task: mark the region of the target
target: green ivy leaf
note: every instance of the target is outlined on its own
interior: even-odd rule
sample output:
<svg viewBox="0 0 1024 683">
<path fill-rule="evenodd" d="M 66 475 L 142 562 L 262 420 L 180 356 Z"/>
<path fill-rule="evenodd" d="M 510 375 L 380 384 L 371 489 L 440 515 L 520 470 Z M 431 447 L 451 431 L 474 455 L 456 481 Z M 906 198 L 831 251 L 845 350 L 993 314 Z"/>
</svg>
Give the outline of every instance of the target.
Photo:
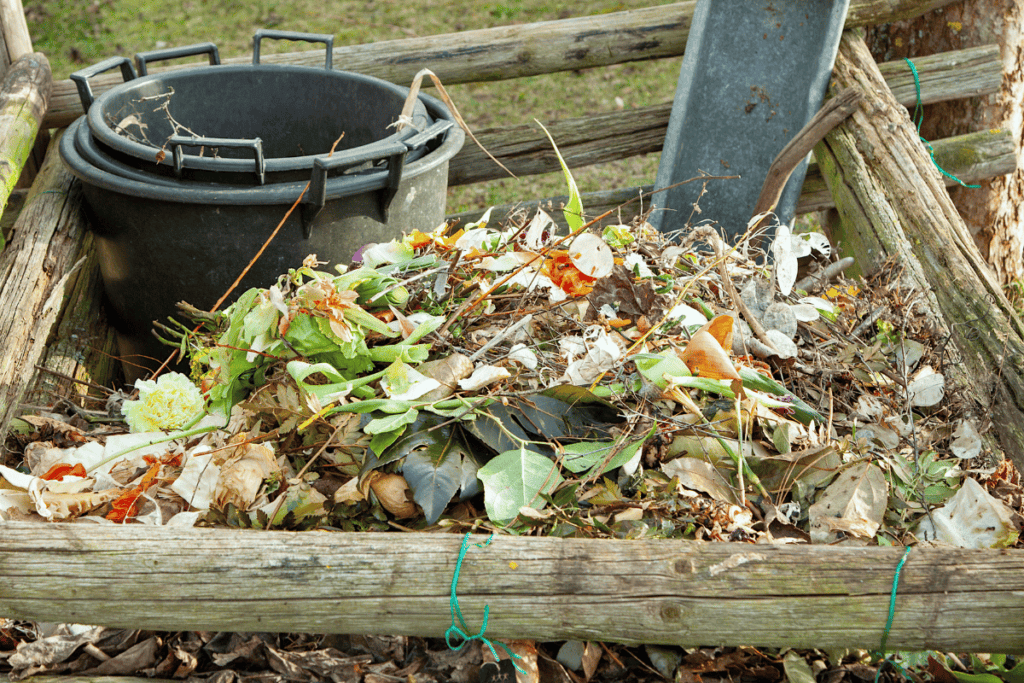
<svg viewBox="0 0 1024 683">
<path fill-rule="evenodd" d="M 483 483 L 485 495 L 485 507 L 492 522 L 504 525 L 514 520 L 523 506 L 542 508 L 545 502 L 539 493 L 550 494 L 563 480 L 554 463 L 548 458 L 534 451 L 523 448 L 502 452 L 478 470 L 478 477 Z"/>
<path fill-rule="evenodd" d="M 627 468 L 630 474 L 634 471 L 639 462 L 640 449 L 644 442 L 654 434 L 656 426 L 642 438 L 626 445 L 622 446 L 624 439 L 609 441 L 593 442 L 587 441 L 566 445 L 564 448 L 565 454 L 562 460 L 562 465 L 571 472 L 578 473 L 589 470 L 588 477 L 607 472 L 622 466 L 632 466 Z M 615 453 L 604 467 L 598 471 L 597 470 L 614 451 Z M 615 452 L 618 447 L 622 448 Z"/>
<path fill-rule="evenodd" d="M 378 457 L 398 440 L 408 429 L 408 425 L 404 425 L 396 430 L 377 434 L 372 437 L 369 446 L 370 448 Z"/>
<path fill-rule="evenodd" d="M 390 415 L 372 420 L 363 427 L 363 431 L 368 434 L 375 435 L 393 431 L 410 424 L 416 420 L 418 413 L 417 409 L 411 408 L 403 413 Z"/>
</svg>

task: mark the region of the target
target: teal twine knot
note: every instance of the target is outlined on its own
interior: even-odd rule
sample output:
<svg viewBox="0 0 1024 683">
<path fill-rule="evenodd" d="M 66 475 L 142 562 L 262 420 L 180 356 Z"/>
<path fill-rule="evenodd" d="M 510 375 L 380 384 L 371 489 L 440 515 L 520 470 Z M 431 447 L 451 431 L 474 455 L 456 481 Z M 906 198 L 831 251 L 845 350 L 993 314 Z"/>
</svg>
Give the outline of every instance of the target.
<svg viewBox="0 0 1024 683">
<path fill-rule="evenodd" d="M 450 601 L 450 607 L 452 618 L 452 624 L 445 633 L 445 639 L 448 646 L 451 650 L 458 651 L 469 641 L 478 640 L 487 645 L 496 663 L 499 658 L 491 641 L 485 637 L 489 614 L 489 605 L 485 605 L 482 624 L 479 633 L 471 636 L 467 634 L 469 629 L 464 619 L 457 599 L 456 590 L 463 561 L 467 551 L 471 533 L 467 532 L 463 540 L 451 584 Z M 504 643 L 498 642 L 513 661 L 513 664 L 518 671 L 526 676 L 527 672 L 514 662 L 522 657 L 515 653 Z M 473 544 L 479 548 L 483 548 L 490 544 L 493 537 L 493 532 L 484 543 Z M 456 647 L 452 643 L 452 636 L 456 636 L 462 640 Z M 457 619 L 459 626 L 455 625 Z"/>
<path fill-rule="evenodd" d="M 933 148 L 929 142 L 920 136 L 920 131 L 923 121 L 923 106 L 921 98 L 921 92 L 919 75 L 915 65 L 909 58 L 904 58 L 910 68 L 914 78 L 916 93 L 916 105 L 912 118 L 916 123 L 919 138 L 929 152 L 932 162 L 942 175 L 946 176 L 965 188 L 975 189 L 979 189 L 981 185 L 968 185 L 955 176 L 947 172 L 939 165 L 935 159 L 935 153 Z"/>
<path fill-rule="evenodd" d="M 887 622 L 884 629 L 878 654 L 883 658 L 876 672 L 875 683 L 879 680 L 880 674 L 886 662 L 891 663 L 900 673 L 905 675 L 903 669 L 894 661 L 887 659 L 885 654 L 887 641 L 893 624 L 898 583 L 902 569 L 910 553 L 911 549 L 908 545 L 896 568 L 894 574 L 890 596 L 890 603 Z"/>
</svg>

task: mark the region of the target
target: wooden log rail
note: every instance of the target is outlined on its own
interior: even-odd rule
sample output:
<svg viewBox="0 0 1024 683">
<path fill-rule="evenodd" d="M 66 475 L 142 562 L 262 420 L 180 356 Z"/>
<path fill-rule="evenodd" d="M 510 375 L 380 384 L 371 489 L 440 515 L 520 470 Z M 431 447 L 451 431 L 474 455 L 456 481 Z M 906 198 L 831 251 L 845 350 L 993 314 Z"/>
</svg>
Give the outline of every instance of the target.
<svg viewBox="0 0 1024 683">
<path fill-rule="evenodd" d="M 0 213 L 5 208 L 7 201 L 19 178 L 23 167 L 29 157 L 43 118 L 48 108 L 48 99 L 53 84 L 48 59 L 42 53 L 27 53 L 13 62 L 5 74 L 0 92 Z"/>
<path fill-rule="evenodd" d="M 1012 132 L 1006 129 L 977 132 L 931 142 L 937 165 L 965 183 L 974 183 L 984 179 L 1013 172 L 1017 167 L 1017 154 Z M 616 211 L 599 224 L 626 223 L 649 207 L 650 200 L 634 201 L 643 194 L 646 198 L 654 189 L 653 184 L 593 192 L 582 192 L 581 197 L 587 216 L 598 216 L 610 210 Z M 834 208 L 836 204 L 816 162 L 812 161 L 808 168 L 796 210 L 800 214 Z M 537 207 L 546 209 L 559 225 L 565 226 L 564 218 L 557 209 L 570 201 L 568 195 L 539 200 L 494 206 L 493 216 L 504 216 L 518 208 L 532 212 Z M 456 219 L 463 223 L 475 221 L 484 213 L 480 208 L 450 215 L 448 219 Z M 957 186 L 956 181 L 944 175 L 943 180 L 947 187 Z M 572 145 L 560 146 L 564 155 Z"/>
<path fill-rule="evenodd" d="M 652 153 L 660 153 L 664 143 L 672 102 L 631 110 L 596 114 L 544 123 L 556 141 L 567 164 L 572 168 Z M 1001 62 L 997 45 L 985 46 L 915 58 L 914 63 L 919 73 L 922 103 L 926 104 L 996 93 L 1001 83 Z M 558 171 L 560 166 L 547 138 L 535 123 L 475 131 L 483 146 L 517 176 L 531 175 Z M 468 143 L 450 163 L 449 186 L 462 185 L 508 177 L 506 173 L 474 145 Z M 904 59 L 878 65 L 898 102 L 909 108 L 916 106 L 917 94 L 912 73 Z"/>
<path fill-rule="evenodd" d="M 420 69 L 429 67 L 446 84 L 499 80 L 683 55 L 696 0 L 673 4 L 594 16 L 501 27 L 335 48 L 332 61 L 337 68 L 375 76 L 400 84 L 409 84 Z M 912 17 L 949 4 L 954 0 L 851 0 L 846 28 L 870 26 Z M 83 113 L 75 87 L 69 80 L 56 83 L 46 127 L 64 127 Z M 322 54 L 312 50 L 265 57 L 267 62 L 315 66 L 323 64 Z M 119 74 L 94 78 L 94 91 L 99 94 L 122 81 Z M 251 58 L 232 58 L 224 63 L 249 63 Z"/>
<path fill-rule="evenodd" d="M 162 630 L 261 631 L 442 636 L 451 623 L 449 597 L 462 536 L 453 534 L 392 533 L 302 533 L 132 526 L 9 523 L 0 526 L 0 614 L 10 618 Z M 599 540 L 497 536 L 484 549 L 470 545 L 460 572 L 457 594 L 462 612 L 475 633 L 486 605 L 491 608 L 486 634 L 491 639 L 588 640 L 634 644 L 717 645 L 878 649 L 889 610 L 894 573 L 903 549 L 878 547 L 779 546 L 658 540 Z M 914 547 L 901 572 L 889 649 L 1012 652 L 1024 651 L 1024 551 L 974 550 Z"/>
</svg>

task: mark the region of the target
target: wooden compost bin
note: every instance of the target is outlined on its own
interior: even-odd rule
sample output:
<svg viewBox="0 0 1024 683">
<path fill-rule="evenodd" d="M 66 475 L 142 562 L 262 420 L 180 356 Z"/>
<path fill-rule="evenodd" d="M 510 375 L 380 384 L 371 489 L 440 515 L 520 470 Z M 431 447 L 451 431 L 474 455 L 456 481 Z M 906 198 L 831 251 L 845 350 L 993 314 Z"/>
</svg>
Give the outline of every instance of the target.
<svg viewBox="0 0 1024 683">
<path fill-rule="evenodd" d="M 0 616 L 163 630 L 270 631 L 441 636 L 450 624 L 449 598 L 461 537 L 453 534 L 300 533 L 136 526 L 51 525 L 0 523 Z M 901 549 L 877 547 L 778 546 L 657 540 L 619 541 L 497 536 L 485 550 L 471 547 L 460 574 L 460 608 L 474 627 L 489 605 L 488 636 L 496 638 L 574 639 L 630 643 L 876 648 L 882 638 Z M 0 348 L 25 350 L 0 364 L 0 429 L 54 377 L 65 379 L 47 390 L 72 392 L 70 378 L 106 385 L 114 376 L 105 350 L 92 356 L 77 354 L 72 335 L 87 327 L 91 339 L 111 341 L 98 306 L 96 263 L 75 187 L 52 146 L 14 227 L 15 238 L 0 257 L 0 274 L 18 272 L 0 281 L 0 302 L 14 291 L 29 292 L 14 324 L 0 324 Z M 338 48 L 333 59 L 347 69 L 406 84 L 423 67 L 432 69 L 446 84 L 494 80 L 682 55 L 695 1 L 628 12 Z M 1024 652 L 1024 552 L 915 547 L 902 571 L 889 647 L 893 649 Z M 670 110 L 668 105 L 568 119 L 548 124 L 570 167 L 661 151 Z M 999 48 L 987 46 L 916 59 L 924 103 L 988 94 L 1000 88 Z M 946 170 L 969 182 L 1014 171 L 1018 152 L 1011 132 L 998 129 L 931 143 Z M 481 142 L 517 175 L 557 171 L 559 165 L 544 136 L 532 124 L 477 132 Z M 914 16 L 949 3 L 945 0 L 852 0 L 847 27 L 863 27 Z M 469 144 L 450 166 L 450 186 L 500 178 L 500 169 Z M 65 126 L 82 113 L 73 85 L 55 82 L 43 128 Z M 912 75 L 902 62 L 877 65 L 891 94 L 906 107 L 917 99 Z M 836 206 L 821 174 L 811 166 L 798 210 L 808 212 Z M 596 215 L 638 195 L 639 187 L 583 195 L 584 205 Z M 315 57 L 299 53 L 269 57 L 268 61 L 303 63 Z M 100 93 L 119 80 L 113 76 L 95 79 Z M 622 208 L 624 220 L 637 208 L 635 204 Z"/>
</svg>

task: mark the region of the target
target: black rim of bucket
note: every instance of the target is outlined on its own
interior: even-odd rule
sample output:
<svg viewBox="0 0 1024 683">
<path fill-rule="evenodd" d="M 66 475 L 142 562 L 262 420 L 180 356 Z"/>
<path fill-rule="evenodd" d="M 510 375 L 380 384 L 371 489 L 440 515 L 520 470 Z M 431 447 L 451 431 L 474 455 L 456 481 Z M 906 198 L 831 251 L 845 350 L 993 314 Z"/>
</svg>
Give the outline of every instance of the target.
<svg viewBox="0 0 1024 683">
<path fill-rule="evenodd" d="M 301 66 L 261 64 L 245 65 L 219 65 L 133 78 L 134 73 L 127 58 L 113 58 L 72 75 L 79 82 L 86 82 L 89 77 L 119 66 L 128 80 L 104 93 L 89 104 L 83 99 L 89 128 L 96 140 L 111 149 L 124 154 L 129 164 L 133 158 L 140 164 L 150 165 L 159 164 L 163 172 L 173 171 L 175 166 L 215 172 L 247 173 L 258 180 L 261 169 L 256 158 L 219 158 L 185 153 L 185 148 L 192 145 L 193 139 L 183 137 L 176 140 L 185 143 L 173 153 L 161 153 L 161 148 L 137 142 L 117 133 L 105 120 L 111 100 L 119 99 L 156 84 L 167 84 L 171 89 L 177 83 L 214 78 L 250 78 L 254 76 L 285 79 L 297 76 L 317 78 L 327 85 L 333 80 L 358 83 L 364 87 L 374 88 L 393 96 L 402 103 L 410 91 L 378 78 L 349 72 Z M 263 158 L 265 172 L 270 173 L 312 169 L 314 159 L 326 157 L 326 150 L 322 153 L 294 156 Z M 419 99 L 413 115 L 413 128 L 423 129 L 432 121 Z M 416 133 L 408 127 L 368 144 L 384 144 L 405 140 Z M 251 143 L 251 140 L 217 140 L 223 143 Z"/>
<path fill-rule="evenodd" d="M 225 183 L 204 179 L 176 178 L 164 174 L 147 172 L 145 168 L 139 168 L 123 162 L 120 157 L 112 155 L 91 135 L 86 118 L 82 115 L 68 126 L 66 134 L 73 139 L 76 151 L 85 163 L 93 166 L 102 171 L 131 180 L 166 187 L 196 187 L 204 189 L 247 189 L 254 187 L 252 183 L 245 184 Z M 405 160 L 406 164 L 413 163 L 422 157 L 427 151 L 427 145 L 420 145 L 410 150 Z M 374 143 L 382 146 L 387 143 Z M 293 180 L 280 182 L 298 182 Z M 280 183 L 271 181 L 271 185 Z"/>
<path fill-rule="evenodd" d="M 301 181 L 249 187 L 217 185 L 205 186 L 166 186 L 132 180 L 106 171 L 91 164 L 79 154 L 72 136 L 66 130 L 59 143 L 59 151 L 70 171 L 84 183 L 110 191 L 130 196 L 171 202 L 219 205 L 289 205 L 295 202 L 307 185 Z M 445 105 L 433 97 L 420 93 L 418 97 L 435 120 L 434 127 L 441 128 L 446 126 L 441 144 L 420 159 L 404 166 L 403 177 L 412 177 L 424 173 L 449 160 L 463 145 L 465 134 Z M 325 197 L 330 200 L 383 189 L 387 186 L 389 171 L 385 169 L 363 175 L 328 178 L 325 185 Z M 409 142 L 416 143 L 418 138 L 431 134 L 429 130 L 423 133 L 414 133 Z M 397 151 L 397 146 L 408 148 L 404 141 L 391 148 Z"/>
</svg>

